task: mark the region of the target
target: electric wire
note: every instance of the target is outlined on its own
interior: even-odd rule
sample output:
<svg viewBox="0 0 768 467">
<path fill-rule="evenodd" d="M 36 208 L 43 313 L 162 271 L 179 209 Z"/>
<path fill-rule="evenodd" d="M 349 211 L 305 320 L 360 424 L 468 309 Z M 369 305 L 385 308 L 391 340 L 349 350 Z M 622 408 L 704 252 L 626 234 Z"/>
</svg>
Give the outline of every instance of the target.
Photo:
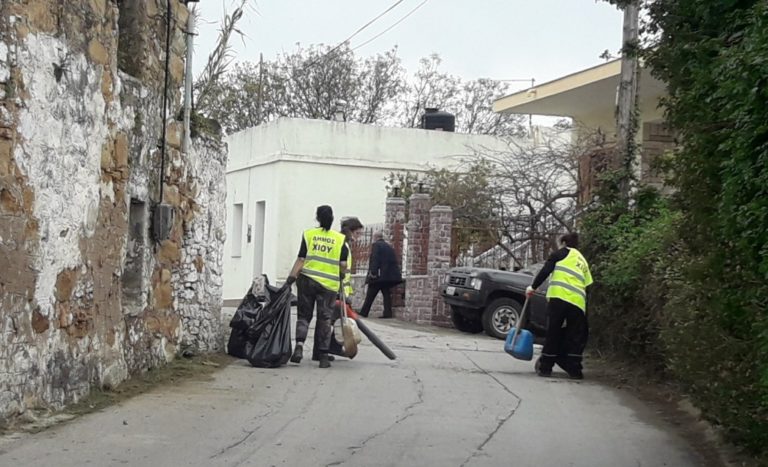
<svg viewBox="0 0 768 467">
<path fill-rule="evenodd" d="M 430 0 L 424 0 L 405 15 L 397 21 L 387 28 L 369 39 L 353 48 L 352 51 L 354 51 L 366 45 L 381 36 L 387 32 L 392 29 L 407 18 L 414 13 Z"/>
<path fill-rule="evenodd" d="M 305 69 L 315 65 L 321 61 L 325 59 L 345 44 L 346 44 L 353 38 L 383 16 L 403 2 L 405 0 L 398 0 L 384 11 L 371 20 L 354 32 L 354 33 L 327 52 L 320 57 L 305 65 Z"/>
</svg>

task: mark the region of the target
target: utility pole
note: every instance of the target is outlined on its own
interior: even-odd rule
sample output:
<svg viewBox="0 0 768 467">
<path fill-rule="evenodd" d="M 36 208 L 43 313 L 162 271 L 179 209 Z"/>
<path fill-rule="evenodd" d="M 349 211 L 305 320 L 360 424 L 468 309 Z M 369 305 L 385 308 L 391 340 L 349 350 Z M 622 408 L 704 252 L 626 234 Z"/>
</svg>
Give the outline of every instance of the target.
<svg viewBox="0 0 768 467">
<path fill-rule="evenodd" d="M 192 103 L 192 95 L 193 81 L 192 64 L 196 17 L 196 8 L 190 8 L 188 18 L 186 30 L 186 64 L 184 83 L 184 110 L 183 114 L 184 132 L 182 151 L 186 155 L 190 149 L 191 141 L 190 118 Z"/>
<path fill-rule="evenodd" d="M 638 89 L 639 61 L 637 54 L 639 42 L 639 16 L 640 4 L 639 0 L 633 0 L 624 6 L 622 52 L 620 78 L 617 99 L 617 141 L 615 167 L 626 172 L 620 184 L 620 192 L 625 197 L 629 196 L 630 180 L 637 148 L 635 139 L 637 132 L 637 122 L 636 108 Z"/>
<path fill-rule="evenodd" d="M 263 59 L 263 55 L 264 54 L 260 53 L 259 76 L 258 102 L 257 113 L 257 125 L 260 125 L 262 122 L 262 117 L 263 113 L 262 109 L 263 105 L 263 65 L 264 67 Z"/>
</svg>

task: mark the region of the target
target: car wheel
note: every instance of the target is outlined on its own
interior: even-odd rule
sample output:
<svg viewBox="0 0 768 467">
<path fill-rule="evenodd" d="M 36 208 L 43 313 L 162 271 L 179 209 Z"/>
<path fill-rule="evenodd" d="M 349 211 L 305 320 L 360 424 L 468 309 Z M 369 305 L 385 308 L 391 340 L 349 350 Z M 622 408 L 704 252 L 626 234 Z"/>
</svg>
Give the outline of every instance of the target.
<svg viewBox="0 0 768 467">
<path fill-rule="evenodd" d="M 451 318 L 455 328 L 460 331 L 475 334 L 483 331 L 483 326 L 480 320 L 469 318 L 462 313 L 460 308 L 456 307 L 451 307 Z"/>
<path fill-rule="evenodd" d="M 499 298 L 490 303 L 486 308 L 482 316 L 482 324 L 485 331 L 488 335 L 500 339 L 505 339 L 507 334 L 516 324 L 521 312 L 522 306 L 518 301 L 508 298 Z"/>
</svg>

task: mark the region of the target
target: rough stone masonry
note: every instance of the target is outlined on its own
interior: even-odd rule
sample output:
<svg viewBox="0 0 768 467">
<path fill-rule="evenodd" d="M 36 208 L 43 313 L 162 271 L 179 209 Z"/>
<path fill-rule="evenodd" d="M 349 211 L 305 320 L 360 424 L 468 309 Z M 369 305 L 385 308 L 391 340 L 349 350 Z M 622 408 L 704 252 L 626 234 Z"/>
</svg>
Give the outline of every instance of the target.
<svg viewBox="0 0 768 467">
<path fill-rule="evenodd" d="M 161 114 L 164 79 L 166 0 L 67 0 L 1 0 L 0 5 L 0 420 L 33 408 L 59 408 L 86 395 L 92 386 L 116 386 L 130 374 L 163 364 L 183 351 L 216 350 L 221 301 L 226 149 L 215 137 L 197 137 L 186 155 L 181 153 L 181 123 L 167 122 L 168 142 L 164 166 L 163 200 L 175 209 L 169 238 L 159 243 L 151 236 L 152 214 L 160 196 L 161 136 L 164 124 Z M 184 27 L 188 13 L 181 1 L 172 4 L 172 44 L 170 54 L 170 115 L 177 115 L 184 67 Z"/>
</svg>

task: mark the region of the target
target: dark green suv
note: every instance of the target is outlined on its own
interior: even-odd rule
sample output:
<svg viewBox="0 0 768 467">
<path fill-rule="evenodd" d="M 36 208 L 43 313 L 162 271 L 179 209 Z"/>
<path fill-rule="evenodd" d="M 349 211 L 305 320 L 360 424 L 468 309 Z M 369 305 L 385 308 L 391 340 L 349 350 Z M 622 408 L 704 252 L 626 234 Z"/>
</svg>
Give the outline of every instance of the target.
<svg viewBox="0 0 768 467">
<path fill-rule="evenodd" d="M 452 268 L 448 271 L 441 292 L 443 299 L 451 308 L 452 321 L 457 329 L 464 332 L 477 333 L 484 330 L 488 335 L 503 340 L 511 328 L 515 326 L 523 307 L 526 287 L 530 285 L 535 275 L 543 265 L 543 263 L 515 272 L 483 268 L 461 267 Z M 524 327 L 530 330 L 537 335 L 545 335 L 547 320 L 545 297 L 548 281 L 545 282 L 532 298 Z"/>
</svg>

